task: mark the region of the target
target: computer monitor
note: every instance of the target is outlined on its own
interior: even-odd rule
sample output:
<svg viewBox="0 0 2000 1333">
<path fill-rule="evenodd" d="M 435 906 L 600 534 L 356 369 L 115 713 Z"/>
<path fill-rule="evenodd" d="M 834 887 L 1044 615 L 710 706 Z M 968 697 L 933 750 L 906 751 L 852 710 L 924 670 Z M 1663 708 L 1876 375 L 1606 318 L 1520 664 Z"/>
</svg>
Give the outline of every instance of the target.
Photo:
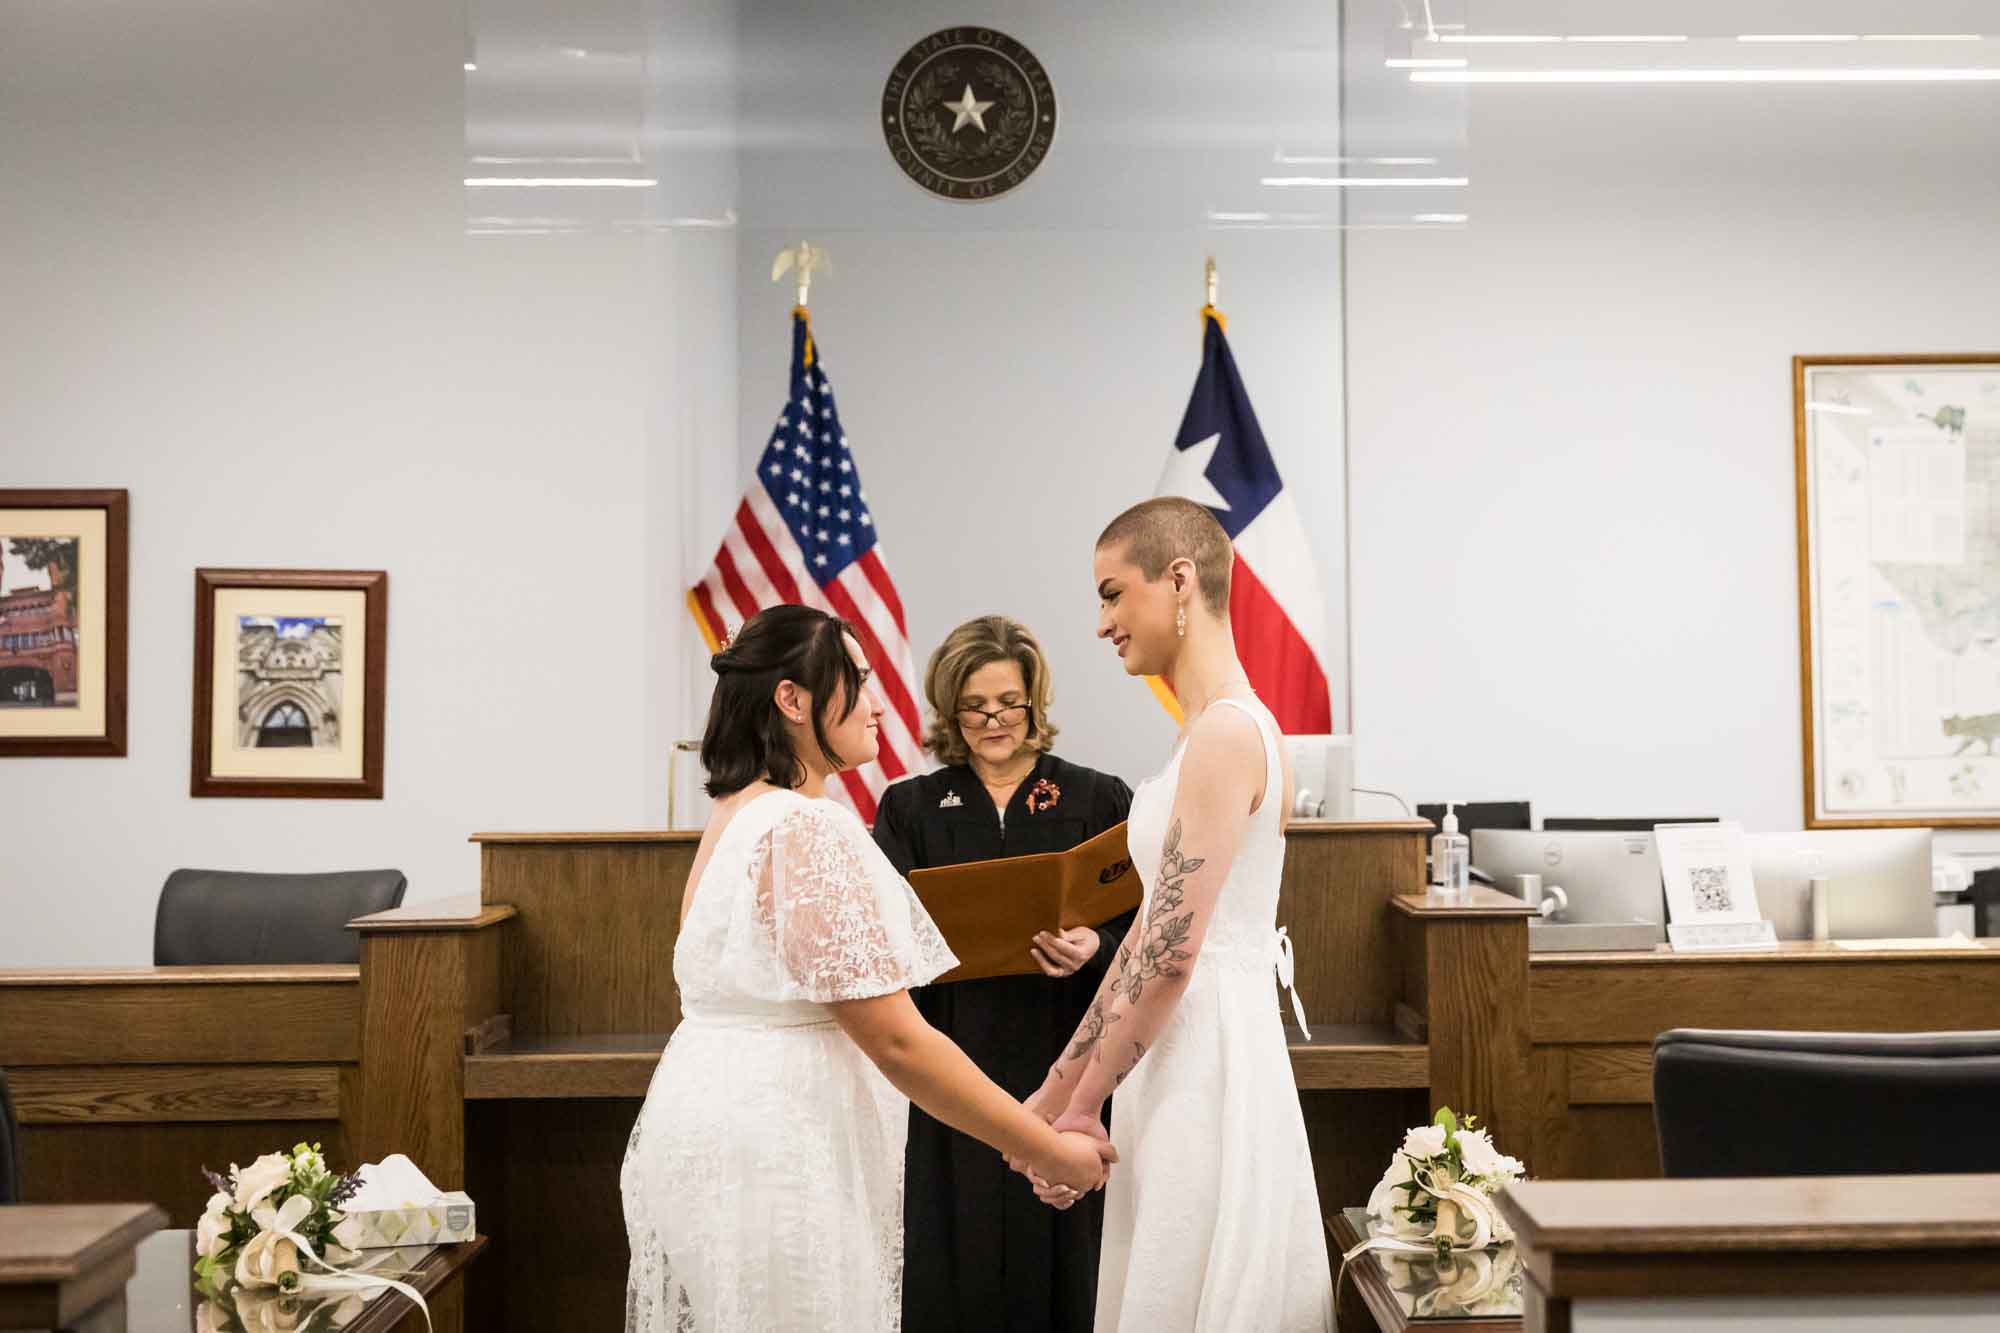
<svg viewBox="0 0 2000 1333">
<path fill-rule="evenodd" d="M 1716 817 L 1665 818 L 1547 817 L 1542 826 L 1547 831 L 1581 832 L 1585 831 L 1608 832 L 1651 832 L 1660 824 L 1705 823 L 1719 822 Z"/>
<path fill-rule="evenodd" d="M 1569 901 L 1560 919 L 1570 923 L 1628 924 L 1642 921 L 1657 927 L 1656 942 L 1665 940 L 1665 897 L 1657 844 L 1651 833 L 1480 830 L 1471 835 L 1472 866 L 1492 877 L 1498 889 L 1516 893 L 1516 874 L 1540 874 L 1544 885 L 1563 887 Z"/>
<path fill-rule="evenodd" d="M 1938 934 L 1932 885 L 1932 834 L 1930 829 L 1869 829 L 1750 834 L 1751 873 L 1760 909 L 1782 939 L 1810 938 L 1809 876 L 1823 873 L 1831 883 L 1827 921 L 1832 939 L 1921 938 Z"/>
<path fill-rule="evenodd" d="M 1454 804 L 1460 832 L 1468 836 L 1479 829 L 1502 829 L 1523 830 L 1532 829 L 1531 804 L 1527 801 L 1490 801 L 1486 802 L 1460 802 Z M 1420 803 L 1416 808 L 1417 817 L 1428 820 L 1435 828 L 1441 828 L 1447 806 L 1442 803 Z"/>
</svg>

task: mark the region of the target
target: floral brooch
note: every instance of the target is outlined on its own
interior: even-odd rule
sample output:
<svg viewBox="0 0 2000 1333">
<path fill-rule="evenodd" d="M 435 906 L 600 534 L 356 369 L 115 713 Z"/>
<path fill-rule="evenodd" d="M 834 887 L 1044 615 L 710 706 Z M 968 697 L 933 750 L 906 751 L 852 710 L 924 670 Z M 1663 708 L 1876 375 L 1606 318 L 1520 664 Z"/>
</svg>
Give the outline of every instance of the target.
<svg viewBox="0 0 2000 1333">
<path fill-rule="evenodd" d="M 1061 792 L 1060 787 L 1046 778 L 1038 780 L 1028 794 L 1025 805 L 1030 814 L 1053 808 L 1060 801 Z"/>
</svg>

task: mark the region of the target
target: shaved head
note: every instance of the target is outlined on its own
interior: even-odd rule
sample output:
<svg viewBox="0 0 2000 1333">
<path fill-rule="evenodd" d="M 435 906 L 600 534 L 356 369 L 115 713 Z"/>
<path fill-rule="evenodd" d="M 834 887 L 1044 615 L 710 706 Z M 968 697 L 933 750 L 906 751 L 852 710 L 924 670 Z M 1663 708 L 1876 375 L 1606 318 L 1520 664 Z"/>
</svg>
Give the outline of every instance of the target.
<svg viewBox="0 0 2000 1333">
<path fill-rule="evenodd" d="M 1096 542 L 1097 549 L 1117 548 L 1149 581 L 1159 579 L 1175 559 L 1187 558 L 1195 565 L 1202 601 L 1214 615 L 1227 612 L 1234 553 L 1228 536 L 1211 512 L 1204 506 L 1181 497 L 1163 496 L 1144 501 L 1123 512 L 1106 527 Z"/>
</svg>

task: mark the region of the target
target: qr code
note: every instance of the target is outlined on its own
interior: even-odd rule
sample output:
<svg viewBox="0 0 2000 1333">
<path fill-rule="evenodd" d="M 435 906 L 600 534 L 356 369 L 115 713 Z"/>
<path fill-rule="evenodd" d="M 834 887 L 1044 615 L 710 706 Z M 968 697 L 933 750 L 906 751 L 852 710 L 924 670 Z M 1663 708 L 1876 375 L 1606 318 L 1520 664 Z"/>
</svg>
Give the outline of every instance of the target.
<svg viewBox="0 0 2000 1333">
<path fill-rule="evenodd" d="M 1726 866 L 1698 866 L 1691 869 L 1691 880 L 1696 908 L 1702 912 L 1725 912 L 1733 909 L 1729 889 L 1729 874 Z"/>
</svg>

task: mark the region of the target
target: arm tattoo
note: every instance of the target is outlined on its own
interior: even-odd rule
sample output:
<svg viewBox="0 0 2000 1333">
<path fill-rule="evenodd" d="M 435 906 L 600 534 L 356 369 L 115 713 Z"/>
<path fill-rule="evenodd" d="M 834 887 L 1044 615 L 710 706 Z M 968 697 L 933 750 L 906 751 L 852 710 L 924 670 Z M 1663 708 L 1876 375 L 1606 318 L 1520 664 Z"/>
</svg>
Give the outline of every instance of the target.
<svg viewBox="0 0 2000 1333">
<path fill-rule="evenodd" d="M 1129 1042 L 1132 1049 L 1131 1055 L 1124 1069 L 1116 1075 L 1114 1086 L 1122 1085 L 1126 1078 L 1144 1056 L 1147 1048 L 1143 1043 L 1136 1041 Z"/>
<path fill-rule="evenodd" d="M 1137 1004 L 1147 983 L 1159 977 L 1173 978 L 1182 975 L 1182 965 L 1193 956 L 1186 948 L 1194 917 L 1193 910 L 1174 916 L 1184 903 L 1184 880 L 1203 865 L 1205 858 L 1188 858 L 1180 851 L 1181 823 L 1177 818 L 1170 827 L 1165 843 L 1157 890 L 1149 907 L 1136 952 L 1129 947 L 1121 950 L 1118 975 L 1110 990 Z"/>
<path fill-rule="evenodd" d="M 1107 1012 L 1103 997 L 1097 997 L 1088 1010 L 1068 1055 L 1071 1060 L 1083 1059 L 1094 1051 L 1101 1041 L 1106 1025 L 1120 1020 L 1120 1015 Z"/>
</svg>

